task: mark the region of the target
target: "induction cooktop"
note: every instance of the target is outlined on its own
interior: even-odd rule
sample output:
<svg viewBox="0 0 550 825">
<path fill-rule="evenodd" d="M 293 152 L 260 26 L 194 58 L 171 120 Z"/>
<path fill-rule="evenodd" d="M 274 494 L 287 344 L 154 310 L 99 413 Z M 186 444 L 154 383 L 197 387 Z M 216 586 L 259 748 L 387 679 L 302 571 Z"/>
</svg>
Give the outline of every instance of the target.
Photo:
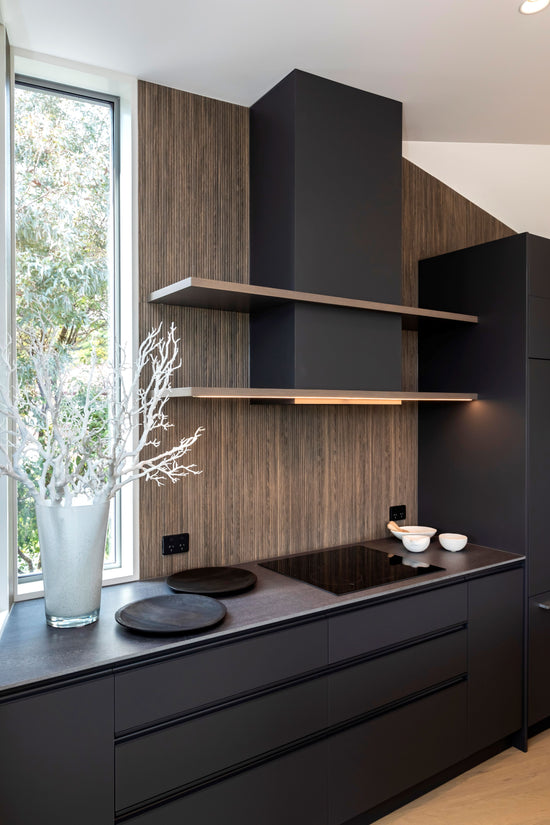
<svg viewBox="0 0 550 825">
<path fill-rule="evenodd" d="M 364 544 L 357 544 L 298 555 L 282 557 L 278 559 L 260 563 L 262 567 L 307 583 L 337 595 L 341 595 L 398 581 L 411 579 L 445 569 L 421 560 L 406 558 L 396 553 L 387 553 Z"/>
</svg>

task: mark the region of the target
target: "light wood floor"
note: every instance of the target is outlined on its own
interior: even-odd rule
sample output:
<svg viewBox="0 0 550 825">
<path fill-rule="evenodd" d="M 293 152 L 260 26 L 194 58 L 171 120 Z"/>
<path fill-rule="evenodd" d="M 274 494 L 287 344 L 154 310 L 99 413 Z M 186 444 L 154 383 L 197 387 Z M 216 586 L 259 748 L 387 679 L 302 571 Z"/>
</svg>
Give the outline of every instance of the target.
<svg viewBox="0 0 550 825">
<path fill-rule="evenodd" d="M 509 749 L 378 821 L 376 825 L 550 825 L 550 729 L 529 740 L 529 750 L 527 754 L 514 749 Z"/>
</svg>

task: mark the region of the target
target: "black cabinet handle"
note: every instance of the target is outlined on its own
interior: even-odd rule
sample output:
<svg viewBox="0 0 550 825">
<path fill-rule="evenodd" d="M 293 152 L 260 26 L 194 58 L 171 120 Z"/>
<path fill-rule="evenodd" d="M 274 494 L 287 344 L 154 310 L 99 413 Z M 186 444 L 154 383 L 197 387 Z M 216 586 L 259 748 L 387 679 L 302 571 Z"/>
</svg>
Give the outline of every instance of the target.
<svg viewBox="0 0 550 825">
<path fill-rule="evenodd" d="M 546 601 L 548 602 L 536 602 L 536 606 L 544 610 L 550 610 L 550 601 Z"/>
</svg>

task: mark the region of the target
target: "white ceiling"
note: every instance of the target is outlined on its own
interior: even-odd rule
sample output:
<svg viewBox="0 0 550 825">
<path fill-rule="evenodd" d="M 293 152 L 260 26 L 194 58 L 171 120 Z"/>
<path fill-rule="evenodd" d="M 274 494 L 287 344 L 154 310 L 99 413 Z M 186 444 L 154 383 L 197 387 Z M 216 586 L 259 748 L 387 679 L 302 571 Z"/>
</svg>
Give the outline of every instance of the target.
<svg viewBox="0 0 550 825">
<path fill-rule="evenodd" d="M 403 155 L 414 164 L 420 167 L 517 232 L 529 232 L 550 238 L 550 145 L 532 145 L 505 143 L 403 142 Z"/>
<path fill-rule="evenodd" d="M 404 139 L 411 141 L 454 141 L 550 144 L 550 8 L 531 17 L 518 14 L 518 0 L 331 0 L 100 0 L 0 0 L 0 8 L 13 46 L 127 73 L 142 79 L 249 106 L 294 67 L 403 101 L 404 105 Z"/>
</svg>

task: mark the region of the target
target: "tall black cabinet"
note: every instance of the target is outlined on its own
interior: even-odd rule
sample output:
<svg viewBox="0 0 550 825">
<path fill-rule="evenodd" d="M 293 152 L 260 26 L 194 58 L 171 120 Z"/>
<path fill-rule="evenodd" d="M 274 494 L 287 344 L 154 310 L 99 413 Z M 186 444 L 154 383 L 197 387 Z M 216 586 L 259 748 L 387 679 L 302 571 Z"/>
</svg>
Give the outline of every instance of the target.
<svg viewBox="0 0 550 825">
<path fill-rule="evenodd" d="M 419 390 L 443 390 L 464 384 L 477 390 L 479 401 L 462 405 L 421 405 L 419 409 L 419 520 L 444 530 L 466 533 L 473 542 L 527 555 L 527 596 L 529 600 L 529 660 L 528 719 L 530 726 L 550 716 L 550 536 L 547 513 L 550 496 L 550 240 L 525 233 L 423 261 L 419 263 L 419 305 L 479 314 L 479 325 L 460 329 L 457 325 L 421 324 L 419 330 Z"/>
</svg>

